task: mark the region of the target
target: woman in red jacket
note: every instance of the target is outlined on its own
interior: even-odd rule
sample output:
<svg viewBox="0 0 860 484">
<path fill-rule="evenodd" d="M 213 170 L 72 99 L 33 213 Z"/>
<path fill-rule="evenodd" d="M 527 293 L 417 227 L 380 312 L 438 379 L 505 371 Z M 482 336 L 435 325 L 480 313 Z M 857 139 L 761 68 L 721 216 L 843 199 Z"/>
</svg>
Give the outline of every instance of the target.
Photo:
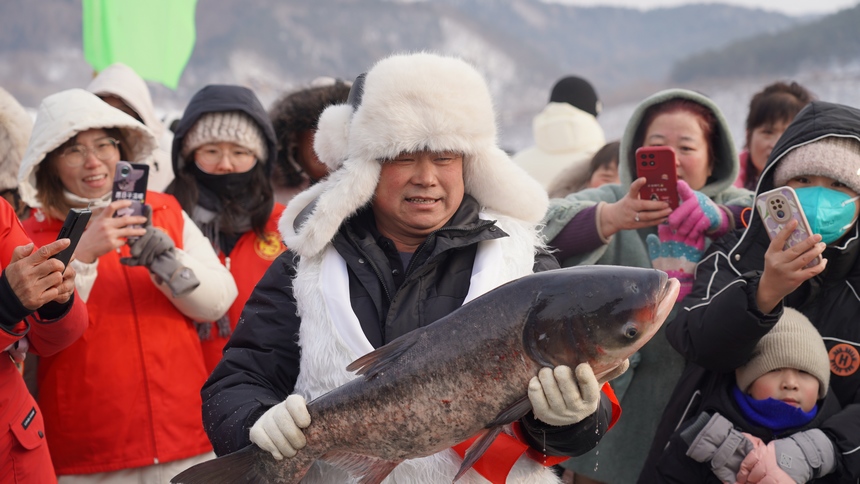
<svg viewBox="0 0 860 484">
<path fill-rule="evenodd" d="M 22 362 L 27 351 L 43 356 L 51 355 L 68 346 L 82 335 L 87 326 L 86 306 L 74 297 L 75 270 L 50 257 L 69 246 L 68 238 L 54 241 L 36 251 L 16 216 L 14 208 L 4 200 L 0 200 L 0 267 L 3 271 L 0 277 L 0 347 L 5 354 L 0 355 L 0 430 L 0 466 L 0 483 L 47 483 L 56 482 L 46 439 L 45 428 L 41 411 L 27 389 L 16 364 Z"/>
<path fill-rule="evenodd" d="M 132 203 L 128 200 L 111 201 L 113 180 L 120 160 L 145 164 L 157 143 L 146 126 L 85 90 L 71 89 L 47 97 L 40 105 L 18 178 L 22 197 L 35 211 L 22 225 L 37 245 L 55 240 L 69 207 L 90 206 L 94 213 L 75 251 L 76 291 L 86 305 L 90 323 L 82 338 L 54 356 L 40 359 L 38 374 L 40 403 L 51 440 L 51 456 L 60 483 L 103 482 L 131 482 L 163 484 L 182 469 L 211 457 L 211 446 L 202 428 L 200 388 L 207 376 L 194 320 L 217 319 L 226 312 L 236 295 L 235 284 L 206 239 L 171 195 L 149 191 L 145 193 L 148 216 L 113 216 Z"/>
<path fill-rule="evenodd" d="M 285 207 L 274 200 L 270 177 L 277 154 L 275 135 L 268 115 L 253 92 L 247 88 L 231 85 L 208 85 L 194 95 L 181 118 L 174 137 L 172 156 L 175 179 L 166 192 L 173 194 L 210 242 L 221 261 L 231 272 L 240 293 L 227 313 L 214 323 L 207 321 L 199 322 L 198 326 L 207 369 L 210 373 L 221 359 L 222 351 L 250 294 L 273 260 L 286 249 L 277 230 L 277 223 Z"/>
</svg>

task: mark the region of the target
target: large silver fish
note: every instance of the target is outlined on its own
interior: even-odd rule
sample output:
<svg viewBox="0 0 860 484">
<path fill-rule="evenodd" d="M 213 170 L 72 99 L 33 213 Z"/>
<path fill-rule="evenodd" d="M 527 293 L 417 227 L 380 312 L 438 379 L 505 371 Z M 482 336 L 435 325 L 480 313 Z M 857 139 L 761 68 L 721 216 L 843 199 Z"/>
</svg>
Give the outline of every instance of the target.
<svg viewBox="0 0 860 484">
<path fill-rule="evenodd" d="M 234 453 L 192 467 L 172 479 L 175 484 L 255 482 L 298 483 L 316 459 L 324 459 L 347 469 L 363 483 L 379 483 L 403 460 L 431 455 L 485 432 L 468 451 L 459 475 L 468 470 L 505 425 L 522 418 L 531 408 L 527 395 L 528 382 L 541 368 L 589 362 L 597 376 L 607 374 L 648 341 L 666 319 L 678 295 L 679 283 L 659 270 L 611 266 L 582 266 L 533 274 L 498 287 L 430 325 L 411 332 L 350 363 L 348 369 L 362 376 L 308 403 L 311 425 L 304 430 L 308 444 L 295 457 L 277 461 L 270 454 L 253 445 Z"/>
</svg>

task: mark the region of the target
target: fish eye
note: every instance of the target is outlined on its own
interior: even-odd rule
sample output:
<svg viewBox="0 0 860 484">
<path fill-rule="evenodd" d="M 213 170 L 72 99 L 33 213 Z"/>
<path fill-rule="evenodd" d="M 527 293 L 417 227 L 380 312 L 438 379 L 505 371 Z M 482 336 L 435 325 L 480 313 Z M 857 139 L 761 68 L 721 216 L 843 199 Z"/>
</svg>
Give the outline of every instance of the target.
<svg viewBox="0 0 860 484">
<path fill-rule="evenodd" d="M 631 339 L 635 338 L 638 335 L 639 331 L 638 327 L 634 324 L 628 322 L 623 329 L 623 333 L 626 338 Z"/>
</svg>

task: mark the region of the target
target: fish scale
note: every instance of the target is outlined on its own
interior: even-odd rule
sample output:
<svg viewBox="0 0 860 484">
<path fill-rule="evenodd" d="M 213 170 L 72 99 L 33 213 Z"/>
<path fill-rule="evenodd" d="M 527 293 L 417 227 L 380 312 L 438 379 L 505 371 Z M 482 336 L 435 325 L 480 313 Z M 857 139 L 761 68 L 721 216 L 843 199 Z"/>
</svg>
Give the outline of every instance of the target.
<svg viewBox="0 0 860 484">
<path fill-rule="evenodd" d="M 440 452 L 488 430 L 494 431 L 525 416 L 531 408 L 526 397 L 528 384 L 543 366 L 590 364 L 597 375 L 607 373 L 647 342 L 667 317 L 678 293 L 678 282 L 659 270 L 606 266 L 582 266 L 528 275 L 491 291 L 428 326 L 417 329 L 364 356 L 346 368 L 357 372 L 358 378 L 308 403 L 311 425 L 304 430 L 308 444 L 295 457 L 277 461 L 269 453 L 252 445 L 235 453 L 190 468 L 173 479 L 173 483 L 268 482 L 298 483 L 315 460 L 323 458 L 350 471 L 361 482 L 380 483 L 399 462 Z M 467 455 L 466 469 L 477 455 Z"/>
</svg>

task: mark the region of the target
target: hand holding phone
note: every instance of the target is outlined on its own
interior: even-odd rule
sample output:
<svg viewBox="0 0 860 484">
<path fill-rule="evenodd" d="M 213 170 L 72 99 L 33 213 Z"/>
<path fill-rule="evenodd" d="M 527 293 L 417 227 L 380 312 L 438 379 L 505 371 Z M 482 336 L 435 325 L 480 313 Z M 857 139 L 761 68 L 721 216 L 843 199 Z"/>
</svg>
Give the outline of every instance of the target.
<svg viewBox="0 0 860 484">
<path fill-rule="evenodd" d="M 813 233 L 803 211 L 795 191 L 790 187 L 784 186 L 759 194 L 756 198 L 756 206 L 770 239 L 773 240 L 786 226 L 791 220 L 795 220 L 799 223 L 786 242 L 783 249 L 787 249 L 809 238 Z M 821 257 L 817 257 L 803 268 L 812 267 L 820 263 Z"/>
<path fill-rule="evenodd" d="M 637 149 L 635 154 L 636 172 L 639 178 L 646 177 L 646 183 L 639 192 L 640 199 L 666 201 L 673 210 L 679 206 L 679 199 L 677 189 L 677 180 L 676 157 L 674 149 L 669 146 L 644 146 Z"/>
<path fill-rule="evenodd" d="M 71 242 L 67 248 L 51 257 L 57 259 L 63 262 L 64 266 L 68 266 L 72 256 L 89 221 L 92 213 L 89 209 L 82 209 L 72 208 L 69 212 L 59 233 L 58 232 L 57 240 L 64 238 L 69 238 Z"/>
</svg>

